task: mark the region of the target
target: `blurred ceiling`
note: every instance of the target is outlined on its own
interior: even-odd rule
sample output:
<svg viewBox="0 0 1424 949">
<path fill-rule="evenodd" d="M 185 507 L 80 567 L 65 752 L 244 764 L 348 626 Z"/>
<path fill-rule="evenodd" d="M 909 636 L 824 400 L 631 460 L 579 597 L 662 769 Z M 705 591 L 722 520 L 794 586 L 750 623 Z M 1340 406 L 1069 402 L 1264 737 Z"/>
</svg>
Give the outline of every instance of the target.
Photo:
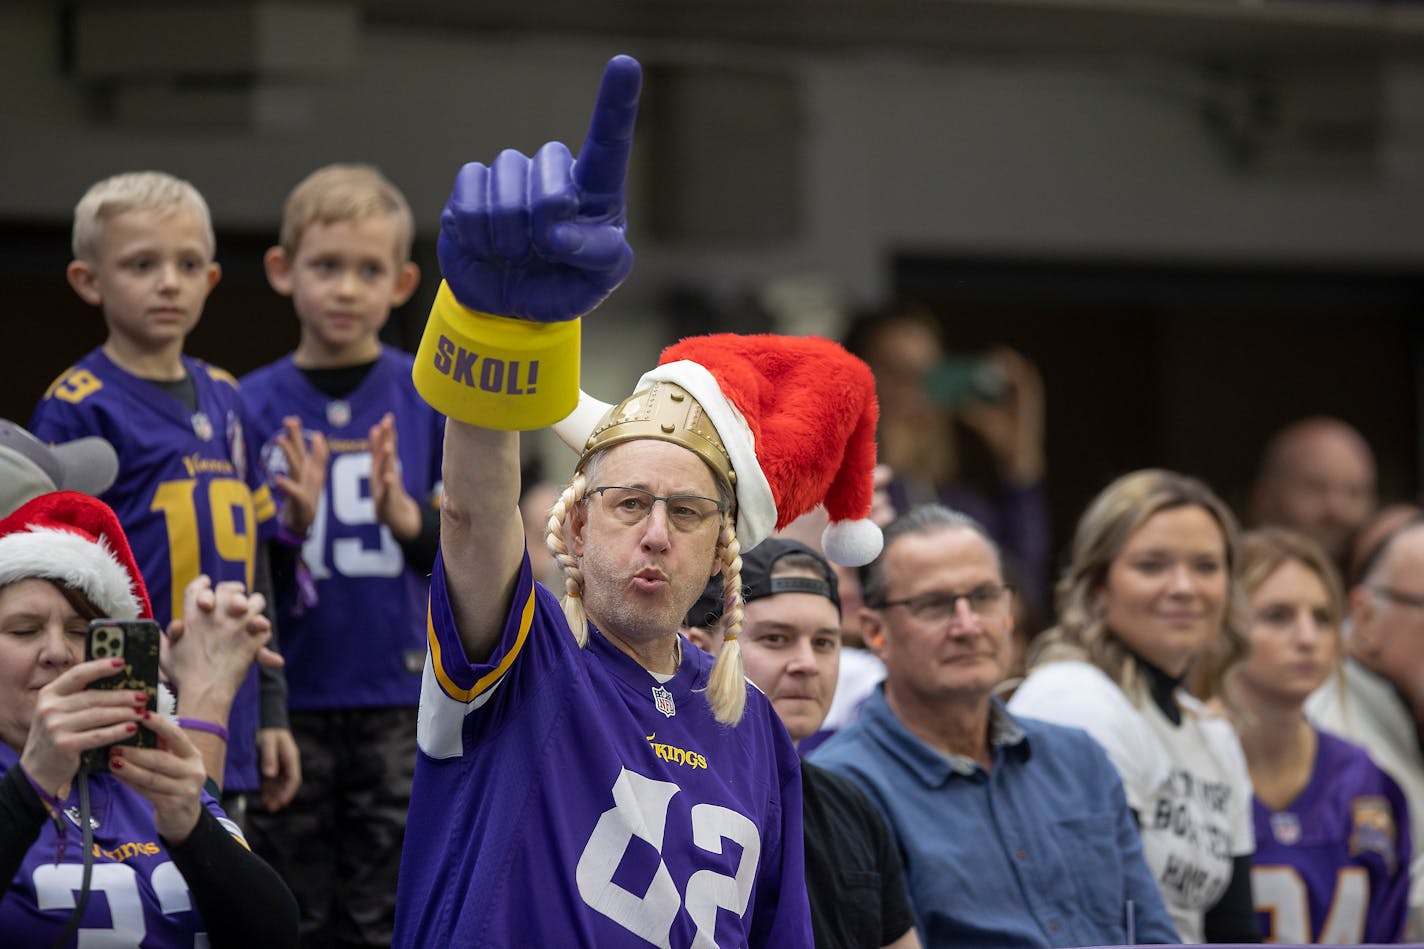
<svg viewBox="0 0 1424 949">
<path fill-rule="evenodd" d="M 925 55 L 971 52 L 1108 53 L 1136 53 L 1211 59 L 1300 60 L 1320 57 L 1365 58 L 1424 55 L 1424 3 L 1359 0 L 545 0 L 497 3 L 460 0 L 362 0 L 363 18 L 386 26 L 472 30 L 482 34 L 609 35 L 664 41 L 705 41 L 815 50 L 879 49 Z"/>
</svg>

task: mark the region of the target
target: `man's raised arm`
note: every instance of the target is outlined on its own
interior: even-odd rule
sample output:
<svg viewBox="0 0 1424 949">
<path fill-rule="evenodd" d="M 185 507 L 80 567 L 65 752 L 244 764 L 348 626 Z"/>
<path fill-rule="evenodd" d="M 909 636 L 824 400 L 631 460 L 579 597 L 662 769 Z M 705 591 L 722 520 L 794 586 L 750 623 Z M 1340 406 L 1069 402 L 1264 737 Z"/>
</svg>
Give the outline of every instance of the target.
<svg viewBox="0 0 1424 949">
<path fill-rule="evenodd" d="M 579 318 L 596 307 L 630 272 L 633 256 L 626 240 L 626 176 L 641 84 L 641 67 L 628 56 L 617 56 L 606 67 L 586 139 L 576 160 L 560 142 L 546 143 L 531 158 L 509 149 L 488 165 L 472 162 L 461 168 L 443 214 L 438 248 L 443 280 L 418 352 L 413 377 L 420 394 L 448 418 L 444 448 L 441 550 L 448 592 L 467 657 L 479 663 L 490 656 L 504 627 L 525 544 L 519 510 L 519 431 L 545 427 L 572 411 L 578 399 Z"/>
</svg>

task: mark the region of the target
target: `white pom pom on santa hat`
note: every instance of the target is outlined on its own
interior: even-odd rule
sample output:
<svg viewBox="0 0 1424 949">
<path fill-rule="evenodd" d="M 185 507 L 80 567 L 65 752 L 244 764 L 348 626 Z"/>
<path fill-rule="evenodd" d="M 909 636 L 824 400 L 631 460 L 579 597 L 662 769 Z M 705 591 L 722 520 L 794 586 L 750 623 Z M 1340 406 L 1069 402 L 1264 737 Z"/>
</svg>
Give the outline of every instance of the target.
<svg viewBox="0 0 1424 949">
<path fill-rule="evenodd" d="M 848 567 L 856 567 L 871 563 L 880 553 L 883 547 L 883 535 L 880 528 L 867 518 L 829 523 L 822 533 L 821 542 L 823 553 L 831 562 Z"/>
</svg>

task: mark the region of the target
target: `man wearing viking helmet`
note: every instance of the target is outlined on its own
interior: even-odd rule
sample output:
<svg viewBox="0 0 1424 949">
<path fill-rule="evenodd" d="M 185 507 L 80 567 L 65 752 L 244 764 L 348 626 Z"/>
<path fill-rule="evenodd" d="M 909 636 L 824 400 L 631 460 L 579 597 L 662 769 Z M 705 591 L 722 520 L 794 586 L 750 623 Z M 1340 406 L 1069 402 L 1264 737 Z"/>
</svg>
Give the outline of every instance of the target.
<svg viewBox="0 0 1424 949">
<path fill-rule="evenodd" d="M 741 623 L 740 553 L 818 503 L 829 510 L 827 553 L 850 564 L 868 562 L 879 550 L 879 530 L 869 523 L 875 407 L 870 370 L 825 339 L 723 336 L 692 338 L 670 348 L 625 401 L 611 408 L 580 397 L 577 381 L 579 321 L 623 280 L 633 260 L 625 238 L 624 182 L 642 76 L 637 62 L 618 56 L 607 66 L 589 132 L 577 159 L 555 141 L 528 158 L 514 151 L 462 168 L 443 216 L 439 248 L 444 278 L 413 371 L 421 395 L 447 415 L 441 554 L 434 568 L 418 738 L 420 750 L 400 878 L 395 944 L 402 946 L 811 946 L 803 863 L 800 777 L 795 750 L 766 698 L 745 681 L 735 638 Z M 580 454 L 575 474 L 550 513 L 547 542 L 563 570 L 562 601 L 532 578 L 519 513 L 519 431 L 560 421 L 558 432 Z M 723 576 L 725 646 L 716 662 L 678 637 L 678 625 L 711 576 Z"/>
</svg>

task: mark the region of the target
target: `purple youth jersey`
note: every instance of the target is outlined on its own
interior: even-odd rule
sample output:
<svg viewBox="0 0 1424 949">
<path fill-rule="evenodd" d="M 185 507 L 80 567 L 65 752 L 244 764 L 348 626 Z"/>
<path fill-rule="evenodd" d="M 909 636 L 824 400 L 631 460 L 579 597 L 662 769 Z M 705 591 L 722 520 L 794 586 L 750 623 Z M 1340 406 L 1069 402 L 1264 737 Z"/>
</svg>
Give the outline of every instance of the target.
<svg viewBox="0 0 1424 949">
<path fill-rule="evenodd" d="M 228 373 L 185 355 L 181 361 L 196 390 L 197 409 L 193 412 L 161 387 L 119 368 L 96 348 L 52 383 L 35 412 L 29 428 L 40 440 L 56 443 L 94 434 L 108 440 L 118 453 L 119 469 L 116 481 L 100 498 L 116 510 L 150 593 L 155 619 L 164 627 L 180 612 L 184 587 L 201 572 L 214 581 L 238 580 L 251 590 L 257 542 L 274 514 L 269 491 L 258 482 L 252 463 L 254 452 L 236 381 Z M 255 745 L 259 700 L 256 670 L 252 671 L 241 688 L 231 710 L 225 784 L 229 790 L 252 790 L 258 787 Z"/>
<path fill-rule="evenodd" d="M 91 895 L 78 931 L 77 944 L 134 949 L 191 949 L 207 945 L 204 928 L 185 881 L 168 854 L 154 826 L 152 804 L 105 773 L 90 777 L 91 818 L 94 823 L 95 854 L 90 887 Z M 82 840 L 77 789 L 72 789 L 59 819 L 47 819 L 35 844 L 30 848 L 0 901 L 0 942 L 8 946 L 51 946 L 64 929 L 75 907 L 82 876 Z M 203 803 L 239 841 L 242 836 L 214 800 L 204 794 Z M 15 766 L 18 757 L 14 750 L 0 743 L 0 774 Z"/>
<path fill-rule="evenodd" d="M 330 449 L 330 461 L 316 519 L 301 554 L 314 581 L 318 600 L 314 607 L 302 604 L 294 584 L 275 577 L 290 709 L 298 710 L 416 706 L 425 651 L 425 612 L 429 586 L 425 576 L 405 562 L 403 551 L 387 526 L 377 523 L 370 493 L 371 458 L 368 432 L 388 411 L 394 413 L 401 475 L 406 491 L 418 502 L 434 501 L 440 480 L 443 425 L 441 416 L 418 396 L 411 380 L 412 357 L 385 347 L 363 382 L 345 398 L 334 399 L 317 390 L 287 356 L 242 378 L 242 391 L 260 447 L 260 471 L 270 489 L 274 472 L 286 470 L 285 459 L 275 442 L 286 416 L 298 416 L 305 430 L 322 432 Z"/>
<path fill-rule="evenodd" d="M 1411 847 L 1406 804 L 1398 785 L 1374 764 L 1363 749 L 1318 730 L 1318 751 L 1309 783 L 1287 810 L 1271 811 L 1258 799 L 1253 800 L 1256 841 L 1252 885 L 1262 934 L 1268 942 L 1303 944 L 1395 943 L 1402 937 L 1406 915 Z"/>
<path fill-rule="evenodd" d="M 497 947 L 517 945 L 575 947 L 811 947 L 812 938 L 804 875 L 799 764 L 789 738 L 764 695 L 749 687 L 745 717 L 734 729 L 715 722 L 705 694 L 712 658 L 687 644 L 674 678 L 663 684 L 593 630 L 587 650 L 579 649 L 554 595 L 533 581 L 526 556 L 502 638 L 486 663 L 466 662 L 453 619 L 440 558 L 432 580 L 428 660 L 425 667 L 418 731 L 420 749 L 399 878 L 395 947 Z"/>
</svg>

